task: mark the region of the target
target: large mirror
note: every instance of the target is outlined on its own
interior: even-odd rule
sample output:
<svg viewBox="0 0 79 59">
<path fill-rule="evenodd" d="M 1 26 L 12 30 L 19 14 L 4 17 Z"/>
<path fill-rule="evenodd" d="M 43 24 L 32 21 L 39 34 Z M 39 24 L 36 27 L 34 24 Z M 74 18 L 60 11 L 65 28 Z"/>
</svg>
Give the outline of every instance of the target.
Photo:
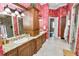
<svg viewBox="0 0 79 59">
<path fill-rule="evenodd" d="M 13 28 L 11 16 L 5 15 L 0 14 L 0 38 L 8 38 L 13 37 Z"/>
</svg>

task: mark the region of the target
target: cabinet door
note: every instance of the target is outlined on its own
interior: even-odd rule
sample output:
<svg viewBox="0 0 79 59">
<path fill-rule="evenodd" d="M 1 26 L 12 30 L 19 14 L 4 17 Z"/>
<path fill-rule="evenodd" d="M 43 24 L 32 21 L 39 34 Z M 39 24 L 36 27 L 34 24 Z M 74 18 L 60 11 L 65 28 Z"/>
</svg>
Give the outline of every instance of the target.
<svg viewBox="0 0 79 59">
<path fill-rule="evenodd" d="M 39 36 L 36 40 L 36 47 L 37 51 L 41 48 L 42 44 L 41 38 Z"/>
<path fill-rule="evenodd" d="M 30 54 L 30 43 L 25 43 L 27 44 L 24 44 L 18 48 L 18 55 L 21 56 L 29 56 Z"/>
<path fill-rule="evenodd" d="M 14 49 L 10 51 L 3 55 L 8 56 L 17 56 L 18 54 L 17 53 L 17 49 Z"/>
<path fill-rule="evenodd" d="M 64 34 L 66 23 L 66 16 L 65 16 L 61 18 L 61 39 L 64 39 Z"/>
<path fill-rule="evenodd" d="M 35 42 L 35 40 L 30 41 L 31 45 L 30 44 L 31 50 L 30 52 L 32 56 L 36 51 Z"/>
<path fill-rule="evenodd" d="M 43 44 L 46 40 L 46 37 L 45 39 L 46 35 L 47 34 L 43 34 Z"/>
<path fill-rule="evenodd" d="M 38 30 L 39 28 L 39 22 L 38 15 L 38 11 L 35 10 L 34 13 L 34 18 L 32 19 L 34 19 L 33 23 L 34 27 L 33 28 L 34 30 Z"/>
<path fill-rule="evenodd" d="M 43 34 L 40 36 L 42 43 L 42 44 L 46 41 L 45 36 L 45 34 Z"/>
</svg>

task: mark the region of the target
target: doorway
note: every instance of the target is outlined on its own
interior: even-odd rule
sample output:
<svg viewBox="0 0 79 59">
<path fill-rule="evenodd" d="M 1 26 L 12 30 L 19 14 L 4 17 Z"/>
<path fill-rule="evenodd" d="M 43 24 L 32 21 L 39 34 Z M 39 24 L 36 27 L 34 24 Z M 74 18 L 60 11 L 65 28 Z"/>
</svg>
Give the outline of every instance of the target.
<svg viewBox="0 0 79 59">
<path fill-rule="evenodd" d="M 58 17 L 49 17 L 49 37 L 56 37 L 57 39 L 58 35 Z"/>
<path fill-rule="evenodd" d="M 62 16 L 64 17 L 61 17 L 61 39 L 64 39 L 64 34 L 66 23 L 66 16 Z"/>
<path fill-rule="evenodd" d="M 53 37 L 54 33 L 54 18 L 51 18 L 50 21 L 50 37 Z"/>
</svg>

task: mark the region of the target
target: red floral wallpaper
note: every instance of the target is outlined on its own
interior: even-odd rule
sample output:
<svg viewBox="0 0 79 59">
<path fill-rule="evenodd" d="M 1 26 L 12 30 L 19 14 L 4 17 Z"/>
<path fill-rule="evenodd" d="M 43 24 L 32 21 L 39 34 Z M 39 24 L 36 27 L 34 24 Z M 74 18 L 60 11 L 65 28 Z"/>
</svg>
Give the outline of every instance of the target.
<svg viewBox="0 0 79 59">
<path fill-rule="evenodd" d="M 43 22 L 43 26 L 41 26 L 42 30 L 46 31 L 48 31 L 48 18 L 49 14 L 48 16 L 49 11 L 48 4 L 44 4 L 44 6 L 43 4 L 40 11 L 42 22 Z M 47 32 L 46 36 L 48 39 L 48 32 Z"/>
<path fill-rule="evenodd" d="M 73 4 L 68 4 L 65 6 L 63 6 L 55 10 L 49 9 L 49 16 L 55 17 L 59 17 L 58 22 L 58 35 L 60 38 L 61 34 L 61 27 L 60 22 L 60 18 L 67 15 L 68 11 L 72 10 L 71 9 Z"/>
<path fill-rule="evenodd" d="M 57 17 L 58 15 L 58 10 L 55 10 L 49 9 L 49 16 Z"/>
<path fill-rule="evenodd" d="M 18 35 L 18 29 L 17 20 L 17 16 L 14 16 L 14 31 L 15 35 Z"/>
<path fill-rule="evenodd" d="M 46 37 L 48 38 L 48 21 L 49 11 L 48 4 L 47 3 L 43 5 L 40 5 L 39 3 L 35 6 L 38 8 L 39 12 L 39 20 L 41 20 L 40 23 L 40 29 L 43 31 L 47 31 Z"/>
<path fill-rule="evenodd" d="M 2 7 L 4 7 L 2 3 L 0 3 L 0 12 L 2 12 L 4 8 Z"/>
</svg>

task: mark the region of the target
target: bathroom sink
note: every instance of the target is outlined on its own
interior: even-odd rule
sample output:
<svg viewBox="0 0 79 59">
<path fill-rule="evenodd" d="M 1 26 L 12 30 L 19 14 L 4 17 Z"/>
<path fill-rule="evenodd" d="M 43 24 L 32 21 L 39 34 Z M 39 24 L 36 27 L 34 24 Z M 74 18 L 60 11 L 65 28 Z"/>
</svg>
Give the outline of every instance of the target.
<svg viewBox="0 0 79 59">
<path fill-rule="evenodd" d="M 20 43 L 30 40 L 28 38 L 24 37 L 25 38 L 15 40 L 14 43 L 15 44 L 20 44 Z"/>
</svg>

